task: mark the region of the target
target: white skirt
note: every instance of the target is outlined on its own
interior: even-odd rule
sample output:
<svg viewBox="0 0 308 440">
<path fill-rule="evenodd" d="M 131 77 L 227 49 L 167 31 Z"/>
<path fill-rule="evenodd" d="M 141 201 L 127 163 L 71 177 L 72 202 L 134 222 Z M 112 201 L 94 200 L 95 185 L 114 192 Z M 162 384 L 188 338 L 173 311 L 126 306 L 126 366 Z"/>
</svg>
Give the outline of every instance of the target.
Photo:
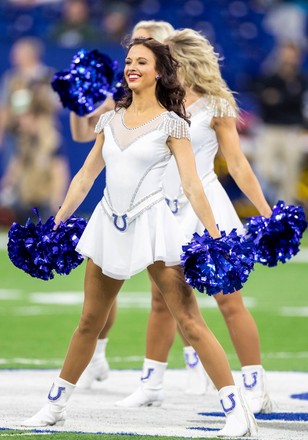
<svg viewBox="0 0 308 440">
<path fill-rule="evenodd" d="M 146 210 L 130 223 L 125 231 L 121 232 L 114 225 L 113 220 L 105 212 L 99 201 L 75 249 L 84 256 L 92 259 L 95 264 L 99 266 L 104 274 L 115 279 L 126 279 L 143 270 L 156 261 L 163 261 L 168 266 L 179 265 L 182 246 L 186 241 L 184 232 L 164 200 L 163 200 Z"/>
<path fill-rule="evenodd" d="M 215 174 L 212 178 L 209 179 L 209 182 L 204 184 L 204 189 L 213 212 L 216 223 L 218 226 L 220 231 L 224 231 L 228 234 L 234 228 L 236 228 L 238 234 L 245 234 L 245 229 L 232 204 L 226 192 Z M 181 206 L 178 212 L 175 216 L 186 234 L 186 240 L 190 241 L 194 232 L 196 232 L 200 235 L 202 235 L 204 231 L 204 226 L 199 220 L 192 207 L 188 201 L 182 206 Z"/>
</svg>

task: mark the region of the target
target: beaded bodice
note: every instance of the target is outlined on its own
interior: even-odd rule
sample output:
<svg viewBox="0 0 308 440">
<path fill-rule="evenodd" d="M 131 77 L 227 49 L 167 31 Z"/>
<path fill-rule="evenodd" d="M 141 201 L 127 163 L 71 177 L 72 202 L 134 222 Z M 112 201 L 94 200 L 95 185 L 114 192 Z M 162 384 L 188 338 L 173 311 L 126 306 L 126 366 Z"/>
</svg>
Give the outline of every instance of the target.
<svg viewBox="0 0 308 440">
<path fill-rule="evenodd" d="M 125 126 L 123 116 L 125 110 L 121 109 L 117 111 L 112 111 L 102 115 L 95 129 L 96 134 L 104 130 L 105 141 L 102 150 L 103 158 L 106 164 L 106 187 L 104 193 L 112 210 L 122 214 L 153 195 L 162 190 L 162 182 L 165 169 L 171 157 L 171 153 L 167 143 L 168 137 L 184 138 L 190 138 L 188 123 L 174 113 L 166 111 L 144 124 L 132 129 Z"/>
<path fill-rule="evenodd" d="M 204 95 L 186 109 L 188 116 L 190 116 L 191 123 L 190 128 L 191 140 L 195 156 L 198 174 L 201 179 L 214 172 L 214 161 L 218 148 L 218 144 L 216 134 L 214 130 L 211 126 L 212 117 L 221 117 L 225 116 L 236 117 L 236 113 L 229 104 L 225 100 L 221 100 L 221 109 L 218 109 L 213 99 Z M 178 197 L 182 194 L 181 182 L 174 158 L 172 158 L 167 167 L 164 180 L 164 190 L 167 198 L 174 199 Z"/>
</svg>

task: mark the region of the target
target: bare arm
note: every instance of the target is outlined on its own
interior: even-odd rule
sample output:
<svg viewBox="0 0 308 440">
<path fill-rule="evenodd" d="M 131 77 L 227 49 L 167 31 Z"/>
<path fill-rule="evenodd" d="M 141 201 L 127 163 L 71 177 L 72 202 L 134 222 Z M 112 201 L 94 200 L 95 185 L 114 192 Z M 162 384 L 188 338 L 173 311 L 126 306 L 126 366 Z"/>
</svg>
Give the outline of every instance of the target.
<svg viewBox="0 0 308 440">
<path fill-rule="evenodd" d="M 103 132 L 97 136 L 94 146 L 87 157 L 82 167 L 72 180 L 64 201 L 55 218 L 56 226 L 62 221 L 66 221 L 70 217 L 83 201 L 88 193 L 97 177 L 103 169 L 105 165 L 102 155 L 102 148 L 104 141 L 104 135 Z"/>
<path fill-rule="evenodd" d="M 226 161 L 229 173 L 235 181 L 238 186 L 241 190 L 255 206 L 261 215 L 268 217 L 270 216 L 272 211 L 262 191 L 261 186 L 248 161 L 240 147 L 240 141 L 236 126 L 235 118 L 229 117 L 222 117 L 220 118 L 213 118 L 212 125 L 216 133 L 220 149 Z"/>
<path fill-rule="evenodd" d="M 221 236 L 217 228 L 213 213 L 208 200 L 204 192 L 203 186 L 199 178 L 197 173 L 195 159 L 191 144 L 188 139 L 180 139 L 170 138 L 169 145 L 170 148 L 175 157 L 181 179 L 183 190 L 198 217 L 211 236 L 215 238 Z"/>
<path fill-rule="evenodd" d="M 56 212 L 59 208 L 62 202 L 66 192 L 68 188 L 69 180 L 69 167 L 67 162 L 65 158 L 61 156 L 57 156 L 52 159 L 51 168 L 52 166 L 52 183 L 53 181 L 52 189 L 50 197 L 50 203 L 52 211 Z"/>
<path fill-rule="evenodd" d="M 94 127 L 95 129 L 95 124 L 98 120 L 96 117 L 96 122 L 92 118 L 82 117 L 79 116 L 73 112 L 70 112 L 70 128 L 73 140 L 77 142 L 89 142 L 95 138 Z"/>
<path fill-rule="evenodd" d="M 73 112 L 70 112 L 70 127 L 73 140 L 77 142 L 89 142 L 95 139 L 94 129 L 98 121 L 101 114 L 105 113 L 110 110 L 113 110 L 115 105 L 114 101 L 111 97 L 107 97 L 103 104 L 99 106 L 96 110 L 86 116 L 81 117 L 77 115 Z"/>
</svg>

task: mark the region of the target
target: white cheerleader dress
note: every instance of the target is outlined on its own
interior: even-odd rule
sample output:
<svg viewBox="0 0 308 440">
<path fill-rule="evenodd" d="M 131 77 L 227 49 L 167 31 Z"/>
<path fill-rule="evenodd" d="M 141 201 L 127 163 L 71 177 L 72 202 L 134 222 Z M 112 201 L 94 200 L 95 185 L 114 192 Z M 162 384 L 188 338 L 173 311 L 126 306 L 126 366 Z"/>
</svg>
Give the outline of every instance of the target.
<svg viewBox="0 0 308 440">
<path fill-rule="evenodd" d="M 179 265 L 182 246 L 186 241 L 185 236 L 179 224 L 166 203 L 163 191 L 163 177 L 165 169 L 172 155 L 166 143 L 169 137 L 190 139 L 188 123 L 173 112 L 165 112 L 137 128 L 128 128 L 124 122 L 125 108 L 118 111 L 110 111 L 101 116 L 95 130 L 96 134 L 104 131 L 105 140 L 102 149 L 102 155 L 106 165 L 106 184 L 102 199 L 96 207 L 75 249 L 84 256 L 91 258 L 95 264 L 101 267 L 103 273 L 115 279 L 126 279 L 143 270 L 156 261 L 161 260 L 168 266 Z"/>
<path fill-rule="evenodd" d="M 225 116 L 236 117 L 236 114 L 226 100 L 221 99 L 221 108 L 219 111 L 212 98 L 204 96 L 197 100 L 186 109 L 188 115 L 190 115 L 191 124 L 190 128 L 191 140 L 195 156 L 198 174 L 202 181 L 205 192 L 210 204 L 217 224 L 220 230 L 228 233 L 235 227 L 238 233 L 244 233 L 244 228 L 226 192 L 219 181 L 214 171 L 214 160 L 218 150 L 218 144 L 215 132 L 211 127 L 211 122 L 213 117 L 221 117 Z M 166 197 L 167 203 L 178 220 L 186 235 L 187 240 L 191 240 L 193 232 L 197 232 L 201 235 L 204 231 L 204 228 L 182 190 L 179 174 L 174 157 L 173 156 L 167 167 L 164 179 L 164 190 Z"/>
</svg>

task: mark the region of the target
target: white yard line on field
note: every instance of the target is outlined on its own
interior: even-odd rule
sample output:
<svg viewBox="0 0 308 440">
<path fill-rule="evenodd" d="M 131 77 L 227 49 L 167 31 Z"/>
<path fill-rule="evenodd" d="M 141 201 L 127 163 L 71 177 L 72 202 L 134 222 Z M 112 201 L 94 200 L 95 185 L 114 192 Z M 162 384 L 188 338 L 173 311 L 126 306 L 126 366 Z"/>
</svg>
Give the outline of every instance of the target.
<svg viewBox="0 0 308 440">
<path fill-rule="evenodd" d="M 39 366 L 43 367 L 59 367 L 63 364 L 63 359 L 42 359 L 20 358 L 0 358 L 0 366 L 4 367 L 4 369 L 6 365 L 16 365 L 20 367 L 27 366 L 31 366 L 35 367 Z M 308 359 L 308 352 L 271 352 L 267 353 L 262 353 L 262 359 Z M 140 367 L 143 360 L 143 356 L 135 356 L 109 356 L 108 359 L 111 363 L 115 364 L 119 364 L 119 368 L 122 364 L 140 362 Z M 237 359 L 237 356 L 233 353 L 227 353 L 229 360 Z"/>
<path fill-rule="evenodd" d="M 167 370 L 164 383 L 165 399 L 162 407 L 128 408 L 115 407 L 115 402 L 125 397 L 137 388 L 141 372 L 128 370 L 112 370 L 108 379 L 103 382 L 95 383 L 92 390 L 76 389 L 68 406 L 66 423 L 64 427 L 52 427 L 53 432 L 92 433 L 128 434 L 183 437 L 192 438 L 213 438 L 217 429 L 221 428 L 224 423 L 217 393 L 211 386 L 205 395 L 193 396 L 185 393 L 185 369 L 181 370 Z M 258 421 L 259 427 L 258 440 L 302 440 L 307 439 L 308 419 L 308 402 L 300 398 L 308 393 L 308 373 L 284 372 L 267 372 L 270 396 L 275 403 L 273 416 Z M 2 370 L 0 377 L 1 400 L 4 404 L 0 425 L 0 429 L 22 429 L 21 424 L 24 419 L 31 416 L 45 403 L 46 395 L 54 378 L 59 372 L 55 370 L 40 370 L 36 371 L 26 370 Z M 237 385 L 241 384 L 241 373 L 235 370 L 234 375 Z M 42 433 L 50 433 L 50 429 L 39 428 Z"/>
</svg>

